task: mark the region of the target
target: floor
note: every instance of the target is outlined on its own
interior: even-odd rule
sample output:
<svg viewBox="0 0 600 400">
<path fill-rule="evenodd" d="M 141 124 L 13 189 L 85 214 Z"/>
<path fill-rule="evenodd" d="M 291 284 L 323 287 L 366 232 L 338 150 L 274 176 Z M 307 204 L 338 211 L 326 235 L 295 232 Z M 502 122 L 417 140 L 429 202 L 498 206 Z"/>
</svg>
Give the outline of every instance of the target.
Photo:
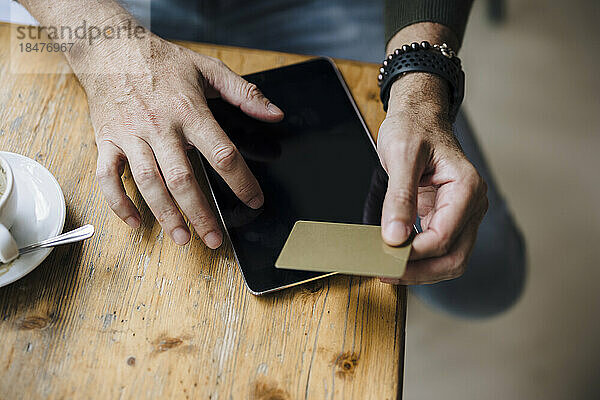
<svg viewBox="0 0 600 400">
<path fill-rule="evenodd" d="M 597 74 L 600 63 L 600 3 L 593 0 L 509 0 L 507 20 L 502 26 L 491 26 L 485 15 L 485 1 L 475 3 L 461 56 L 468 75 L 466 105 L 473 124 L 501 187 L 519 221 L 527 240 L 529 265 L 527 286 L 524 295 L 518 304 L 501 316 L 483 321 L 469 321 L 452 318 L 429 308 L 413 297 L 409 298 L 404 394 L 406 399 L 598 399 L 600 394 L 600 297 L 598 293 L 600 267 L 600 161 L 596 152 L 600 150 L 600 79 Z"/>
</svg>

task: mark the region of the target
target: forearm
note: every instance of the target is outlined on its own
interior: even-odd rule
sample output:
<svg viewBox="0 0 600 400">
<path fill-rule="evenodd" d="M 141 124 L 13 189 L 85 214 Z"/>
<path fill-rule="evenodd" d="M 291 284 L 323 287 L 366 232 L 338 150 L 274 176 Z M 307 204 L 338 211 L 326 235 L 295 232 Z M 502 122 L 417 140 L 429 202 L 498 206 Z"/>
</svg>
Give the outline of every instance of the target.
<svg viewBox="0 0 600 400">
<path fill-rule="evenodd" d="M 53 1 L 33 0 L 20 0 L 20 2 L 40 24 L 43 33 L 55 42 L 60 43 L 73 43 L 72 49 L 64 54 L 72 65 L 86 59 L 93 53 L 108 53 L 111 47 L 114 48 L 123 43 L 119 40 L 108 40 L 116 37 L 117 33 L 121 34 L 127 24 L 129 31 L 129 38 L 138 25 L 133 17 L 114 0 L 57 0 Z"/>
<path fill-rule="evenodd" d="M 95 1 L 79 0 L 57 0 L 53 1 L 33 0 L 18 0 L 32 15 L 43 26 L 68 26 L 73 28 L 81 24 L 85 20 L 89 24 L 100 25 L 104 21 L 110 20 L 113 17 L 120 14 L 129 14 L 116 1 L 110 0 L 99 0 Z"/>
</svg>

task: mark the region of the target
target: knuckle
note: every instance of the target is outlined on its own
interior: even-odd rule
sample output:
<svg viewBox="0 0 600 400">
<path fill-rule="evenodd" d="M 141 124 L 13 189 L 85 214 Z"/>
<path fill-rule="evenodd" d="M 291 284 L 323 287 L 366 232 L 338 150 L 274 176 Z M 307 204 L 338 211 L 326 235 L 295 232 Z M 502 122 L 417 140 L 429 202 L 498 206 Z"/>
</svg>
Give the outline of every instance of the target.
<svg viewBox="0 0 600 400">
<path fill-rule="evenodd" d="M 114 169 L 112 165 L 108 164 L 104 164 L 98 163 L 98 165 L 96 169 L 96 176 L 99 182 L 101 182 L 106 181 L 106 180 L 111 178 L 114 174 Z"/>
<path fill-rule="evenodd" d="M 245 82 L 242 89 L 244 98 L 248 100 L 249 101 L 255 100 L 263 96 L 262 95 L 256 84 Z"/>
<path fill-rule="evenodd" d="M 402 129 L 403 125 L 401 122 L 401 119 L 398 118 L 393 114 L 388 113 L 383 121 L 380 126 L 379 131 L 380 134 L 392 134 L 394 135 L 401 134 L 405 131 Z"/>
<path fill-rule="evenodd" d="M 473 199 L 481 196 L 483 187 L 482 184 L 483 180 L 481 178 L 479 174 L 471 164 L 462 169 L 460 182 L 461 182 L 465 194 L 469 199 Z"/>
<path fill-rule="evenodd" d="M 225 62 L 220 59 L 216 59 L 216 63 L 215 64 L 217 68 L 223 68 L 229 70 L 231 70 L 230 69 Z"/>
<path fill-rule="evenodd" d="M 473 191 L 477 191 L 483 187 L 483 180 L 481 176 L 476 169 L 471 163 L 468 163 L 464 174 L 466 183 L 469 188 L 473 189 Z"/>
<path fill-rule="evenodd" d="M 107 201 L 108 206 L 113 210 L 120 210 L 127 206 L 127 201 L 124 196 L 118 196 L 116 197 L 107 197 L 106 201 Z"/>
<path fill-rule="evenodd" d="M 146 187 L 151 185 L 159 178 L 159 174 L 154 168 L 147 166 L 143 166 L 138 169 L 136 175 L 135 180 L 138 185 L 142 187 Z"/>
<path fill-rule="evenodd" d="M 196 127 L 204 125 L 208 121 L 209 110 L 203 102 L 202 96 L 193 94 L 189 95 L 182 94 L 172 99 L 173 109 L 182 126 L 187 127 Z M 178 125 L 171 122 L 170 131 Z"/>
<path fill-rule="evenodd" d="M 394 138 L 385 146 L 381 150 L 380 156 L 389 162 L 387 163 L 393 162 L 415 166 L 421 162 L 423 162 L 427 153 L 427 143 L 420 137 L 415 137 L 411 138 Z"/>
<path fill-rule="evenodd" d="M 236 195 L 243 201 L 248 201 L 252 199 L 256 196 L 258 191 L 256 186 L 253 181 L 249 179 L 244 179 L 241 183 L 236 189 Z"/>
<path fill-rule="evenodd" d="M 474 176 L 473 180 L 475 187 L 475 195 L 481 198 L 486 198 L 487 196 L 488 186 L 487 184 L 481 175 L 476 171 L 476 175 Z"/>
<path fill-rule="evenodd" d="M 193 55 L 197 63 L 200 67 L 200 69 L 204 71 L 209 70 L 218 66 L 218 64 L 219 60 L 216 58 L 211 56 L 196 54 L 198 53 L 194 53 Z"/>
<path fill-rule="evenodd" d="M 239 153 L 233 144 L 224 144 L 216 147 L 213 151 L 212 157 L 215 168 L 223 172 L 231 172 L 236 166 Z"/>
<path fill-rule="evenodd" d="M 380 125 L 379 130 L 379 135 L 388 131 L 393 130 L 395 123 L 395 122 L 392 118 L 388 117 L 386 117 Z"/>
<path fill-rule="evenodd" d="M 449 274 L 451 278 L 457 278 L 463 275 L 466 271 L 467 263 L 466 264 L 466 259 L 462 255 L 458 255 L 455 259 L 452 266 L 451 266 L 449 270 Z"/>
<path fill-rule="evenodd" d="M 171 124 L 169 116 L 163 111 L 154 107 L 150 108 L 146 108 L 140 111 L 139 112 L 138 117 L 129 122 L 125 126 L 127 131 L 134 136 L 144 139 L 150 139 L 165 132 L 168 132 Z"/>
<path fill-rule="evenodd" d="M 167 222 L 175 219 L 179 217 L 179 213 L 176 208 L 172 207 L 168 207 L 163 209 L 157 213 L 156 217 L 159 223 L 162 225 Z"/>
<path fill-rule="evenodd" d="M 488 186 L 487 182 L 481 177 L 480 178 L 480 183 L 482 194 L 487 197 L 488 189 L 489 189 Z"/>
<path fill-rule="evenodd" d="M 480 214 L 480 219 L 483 219 L 489 208 L 489 200 L 487 196 L 488 195 L 484 195 L 483 200 L 483 202 Z"/>
<path fill-rule="evenodd" d="M 451 248 L 451 240 L 449 235 L 447 234 L 441 234 L 440 236 L 440 240 L 438 246 L 437 245 L 439 256 L 448 254 Z"/>
<path fill-rule="evenodd" d="M 390 191 L 388 194 L 389 199 L 395 204 L 402 206 L 413 206 L 415 199 L 415 194 L 412 190 L 405 188 L 400 188 Z"/>
<path fill-rule="evenodd" d="M 215 66 L 221 66 L 219 67 L 225 66 L 225 64 L 222 60 L 215 57 L 209 56 L 203 56 L 204 59 L 211 63 Z"/>
<path fill-rule="evenodd" d="M 190 217 L 191 222 L 195 229 L 198 234 L 202 236 L 207 233 L 213 230 L 215 225 L 214 220 L 211 216 L 207 214 L 202 212 L 198 212 L 191 216 Z"/>
<path fill-rule="evenodd" d="M 386 153 L 391 156 L 396 156 L 406 154 L 409 152 L 409 148 L 411 147 L 408 141 L 404 139 L 396 139 L 391 142 L 384 151 Z"/>
<path fill-rule="evenodd" d="M 173 108 L 177 114 L 184 118 L 188 116 L 193 112 L 194 108 L 192 99 L 186 95 L 181 95 L 173 98 Z"/>
<path fill-rule="evenodd" d="M 181 167 L 176 167 L 167 172 L 167 183 L 170 189 L 174 191 L 179 191 L 187 189 L 193 182 L 194 178 L 192 172 L 188 169 Z"/>
<path fill-rule="evenodd" d="M 113 131 L 112 130 L 107 123 L 102 124 L 99 128 L 95 130 L 97 140 L 98 139 L 102 139 L 110 137 Z"/>
<path fill-rule="evenodd" d="M 487 186 L 480 174 L 475 170 L 474 169 L 474 173 L 472 179 L 474 185 L 477 189 L 477 192 L 483 194 L 487 191 L 486 186 Z"/>
</svg>

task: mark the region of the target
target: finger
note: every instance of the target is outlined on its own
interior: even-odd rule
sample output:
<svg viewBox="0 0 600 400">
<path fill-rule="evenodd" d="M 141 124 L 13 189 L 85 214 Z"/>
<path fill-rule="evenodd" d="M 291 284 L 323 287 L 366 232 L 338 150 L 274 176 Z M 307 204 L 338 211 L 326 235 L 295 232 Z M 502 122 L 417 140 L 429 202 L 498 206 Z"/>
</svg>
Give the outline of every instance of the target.
<svg viewBox="0 0 600 400">
<path fill-rule="evenodd" d="M 137 229 L 141 223 L 141 219 L 138 211 L 132 201 L 127 195 L 121 178 L 126 160 L 125 156 L 121 150 L 111 142 L 102 140 L 98 144 L 98 153 L 96 173 L 99 186 L 109 206 L 118 217 L 128 224 L 132 228 Z"/>
<path fill-rule="evenodd" d="M 478 229 L 481 220 L 478 216 L 474 216 L 469 222 L 457 240 L 448 253 L 441 257 L 410 261 L 407 266 L 406 272 L 400 280 L 400 284 L 408 285 L 421 284 L 428 284 L 456 278 L 462 275 L 466 269 L 467 263 L 475 243 Z"/>
<path fill-rule="evenodd" d="M 382 236 L 387 245 L 398 246 L 405 242 L 411 234 L 417 213 L 417 196 L 419 180 L 425 168 L 426 162 L 426 156 L 418 143 L 413 144 L 406 141 L 396 140 L 382 150 L 382 161 L 389 175 L 388 186 L 383 205 L 382 218 Z"/>
<path fill-rule="evenodd" d="M 240 108 L 243 112 L 252 117 L 267 122 L 277 122 L 282 120 L 284 116 L 283 111 L 269 100 L 264 95 L 255 84 L 249 82 L 232 71 L 225 64 L 218 60 L 205 57 L 199 57 L 198 62 L 199 68 L 209 83 L 220 95 L 223 99 L 231 104 Z"/>
<path fill-rule="evenodd" d="M 176 140 L 168 141 L 168 139 L 158 143 L 152 143 L 157 160 L 169 190 L 175 200 L 198 234 L 209 248 L 216 249 L 222 244 L 223 237 L 215 217 L 206 198 L 202 192 L 194 175 L 193 170 L 182 143 Z M 175 134 L 171 137 L 180 137 Z"/>
<path fill-rule="evenodd" d="M 425 187 L 421 186 L 418 188 L 417 203 L 417 210 L 418 214 L 421 218 L 420 223 L 423 230 L 427 230 L 428 222 L 427 217 L 435 207 L 435 200 L 437 192 L 437 188 L 434 186 L 427 186 Z"/>
<path fill-rule="evenodd" d="M 472 216 L 480 212 L 487 200 L 485 193 L 480 186 L 479 178 L 468 175 L 459 180 L 446 183 L 440 186 L 437 192 L 434 208 L 431 215 L 428 219 L 427 228 L 415 237 L 410 259 L 415 260 L 441 256 L 447 253 Z"/>
<path fill-rule="evenodd" d="M 174 203 L 166 188 L 162 177 L 160 173 L 152 150 L 148 144 L 140 139 L 134 142 L 128 143 L 123 149 L 128 159 L 131 171 L 139 190 L 150 209 L 155 216 L 165 232 L 171 237 L 176 244 L 183 245 L 189 241 L 191 236 L 181 214 Z"/>
<path fill-rule="evenodd" d="M 216 121 L 205 103 L 199 105 L 200 113 L 194 113 L 185 119 L 182 127 L 184 135 L 205 157 L 213 168 L 225 181 L 240 200 L 253 209 L 259 209 L 264 204 L 264 196 L 257 180 L 251 172 L 239 151 L 223 131 Z"/>
<path fill-rule="evenodd" d="M 411 285 L 422 284 L 429 284 L 456 278 L 460 276 L 464 273 L 469 258 L 475 243 L 480 220 L 478 217 L 473 217 L 460 236 L 448 253 L 441 257 L 409 261 L 405 272 L 401 279 L 380 278 L 382 283 L 393 284 Z"/>
</svg>

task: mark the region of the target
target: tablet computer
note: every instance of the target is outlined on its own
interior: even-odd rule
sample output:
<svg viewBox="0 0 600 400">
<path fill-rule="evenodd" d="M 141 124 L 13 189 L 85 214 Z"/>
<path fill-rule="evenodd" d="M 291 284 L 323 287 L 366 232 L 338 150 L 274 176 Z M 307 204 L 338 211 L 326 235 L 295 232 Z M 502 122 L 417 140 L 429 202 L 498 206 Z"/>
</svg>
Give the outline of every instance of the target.
<svg viewBox="0 0 600 400">
<path fill-rule="evenodd" d="M 273 124 L 257 121 L 220 99 L 209 100 L 209 106 L 219 124 L 238 148 L 263 190 L 265 201 L 262 209 L 254 210 L 244 205 L 203 158 L 203 162 L 212 193 L 247 286 L 253 294 L 264 294 L 327 276 L 332 274 L 276 269 L 274 265 L 296 221 L 301 220 L 379 225 L 382 204 L 387 183 L 387 177 L 380 164 L 373 140 L 339 71 L 331 59 L 317 58 L 309 61 L 248 75 L 243 78 L 257 85 L 267 97 L 284 111 L 285 117 L 281 122 Z"/>
</svg>

